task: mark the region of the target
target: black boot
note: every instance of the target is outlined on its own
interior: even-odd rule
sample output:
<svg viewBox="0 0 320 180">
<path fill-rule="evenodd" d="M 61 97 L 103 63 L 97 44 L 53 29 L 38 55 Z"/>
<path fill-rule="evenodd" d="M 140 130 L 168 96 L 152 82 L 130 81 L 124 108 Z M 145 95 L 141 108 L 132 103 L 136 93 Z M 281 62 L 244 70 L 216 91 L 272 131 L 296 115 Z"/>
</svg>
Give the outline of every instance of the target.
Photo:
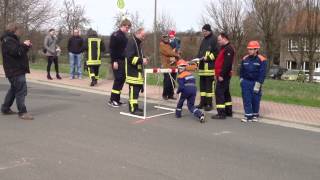
<svg viewBox="0 0 320 180">
<path fill-rule="evenodd" d="M 47 79 L 50 80 L 52 80 L 52 78 L 49 72 L 47 75 Z"/>
<path fill-rule="evenodd" d="M 196 106 L 196 108 L 201 109 L 203 109 L 205 105 L 205 97 L 203 96 L 201 96 L 199 105 Z"/>
<path fill-rule="evenodd" d="M 57 72 L 56 77 L 57 79 L 61 80 L 62 78 Z"/>
</svg>

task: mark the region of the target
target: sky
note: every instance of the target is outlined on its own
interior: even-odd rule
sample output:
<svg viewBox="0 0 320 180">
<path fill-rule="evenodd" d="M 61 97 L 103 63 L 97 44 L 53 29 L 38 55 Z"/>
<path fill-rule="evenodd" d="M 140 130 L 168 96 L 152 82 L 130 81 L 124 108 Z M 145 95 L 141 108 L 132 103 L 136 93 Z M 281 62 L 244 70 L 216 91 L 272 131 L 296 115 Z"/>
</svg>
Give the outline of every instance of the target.
<svg viewBox="0 0 320 180">
<path fill-rule="evenodd" d="M 206 2 L 209 2 L 211 0 L 158 0 L 158 12 L 164 12 L 169 15 L 173 18 L 176 24 L 176 31 L 183 31 L 191 29 L 197 30 L 202 27 L 201 22 L 201 14 Z M 99 34 L 108 35 L 112 33 L 114 24 L 114 16 L 121 11 L 117 8 L 117 0 L 75 0 L 77 4 L 85 5 L 86 13 L 87 17 L 91 20 L 91 27 L 98 30 Z M 144 25 L 147 30 L 151 30 L 153 26 L 154 12 L 154 0 L 125 0 L 125 9 L 132 13 L 139 12 L 139 16 L 143 19 Z M 63 0 L 58 0 L 58 4 L 62 4 Z"/>
</svg>

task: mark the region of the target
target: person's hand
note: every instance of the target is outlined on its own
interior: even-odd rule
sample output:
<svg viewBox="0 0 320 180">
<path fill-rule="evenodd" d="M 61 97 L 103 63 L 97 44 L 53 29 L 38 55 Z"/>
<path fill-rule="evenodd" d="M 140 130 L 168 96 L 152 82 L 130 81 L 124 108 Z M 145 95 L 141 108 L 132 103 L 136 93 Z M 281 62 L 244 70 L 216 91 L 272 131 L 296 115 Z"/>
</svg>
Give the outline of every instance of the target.
<svg viewBox="0 0 320 180">
<path fill-rule="evenodd" d="M 219 82 L 222 82 L 224 80 L 223 77 L 219 76 L 218 79 Z"/>
<path fill-rule="evenodd" d="M 26 46 L 30 47 L 32 44 L 30 40 L 25 40 L 24 43 Z"/>
<path fill-rule="evenodd" d="M 143 65 L 147 65 L 148 63 L 148 59 L 147 58 L 143 58 Z"/>
<path fill-rule="evenodd" d="M 118 62 L 113 62 L 113 68 L 114 70 L 118 70 Z"/>
</svg>

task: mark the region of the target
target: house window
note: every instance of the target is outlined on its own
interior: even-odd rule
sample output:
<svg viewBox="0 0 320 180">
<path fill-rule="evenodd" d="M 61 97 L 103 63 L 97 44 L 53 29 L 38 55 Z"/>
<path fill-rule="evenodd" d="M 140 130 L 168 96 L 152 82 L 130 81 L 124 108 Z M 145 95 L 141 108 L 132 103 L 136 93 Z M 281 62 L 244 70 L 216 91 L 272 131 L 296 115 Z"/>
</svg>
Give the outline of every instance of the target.
<svg viewBox="0 0 320 180">
<path fill-rule="evenodd" d="M 298 49 L 298 42 L 296 40 L 292 40 L 292 39 L 288 41 L 288 50 L 291 51 L 297 51 Z"/>
<path fill-rule="evenodd" d="M 309 62 L 303 62 L 303 70 L 309 70 Z"/>
<path fill-rule="evenodd" d="M 287 61 L 287 69 L 291 70 L 292 69 L 297 69 L 297 63 L 294 61 Z"/>
</svg>

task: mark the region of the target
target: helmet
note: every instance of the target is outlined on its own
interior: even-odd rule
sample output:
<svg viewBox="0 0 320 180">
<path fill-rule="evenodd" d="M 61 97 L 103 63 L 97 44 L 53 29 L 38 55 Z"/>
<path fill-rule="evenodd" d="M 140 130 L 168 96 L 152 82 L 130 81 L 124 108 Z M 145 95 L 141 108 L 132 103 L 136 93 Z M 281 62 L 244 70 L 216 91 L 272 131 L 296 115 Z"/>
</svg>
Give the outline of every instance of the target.
<svg viewBox="0 0 320 180">
<path fill-rule="evenodd" d="M 258 41 L 250 41 L 248 44 L 247 49 L 260 49 L 260 45 Z"/>
<path fill-rule="evenodd" d="M 176 34 L 177 33 L 173 30 L 172 29 L 169 33 L 169 36 L 175 36 Z"/>
<path fill-rule="evenodd" d="M 178 67 L 185 66 L 189 65 L 188 64 L 185 60 L 182 59 L 180 60 L 176 63 Z"/>
</svg>

